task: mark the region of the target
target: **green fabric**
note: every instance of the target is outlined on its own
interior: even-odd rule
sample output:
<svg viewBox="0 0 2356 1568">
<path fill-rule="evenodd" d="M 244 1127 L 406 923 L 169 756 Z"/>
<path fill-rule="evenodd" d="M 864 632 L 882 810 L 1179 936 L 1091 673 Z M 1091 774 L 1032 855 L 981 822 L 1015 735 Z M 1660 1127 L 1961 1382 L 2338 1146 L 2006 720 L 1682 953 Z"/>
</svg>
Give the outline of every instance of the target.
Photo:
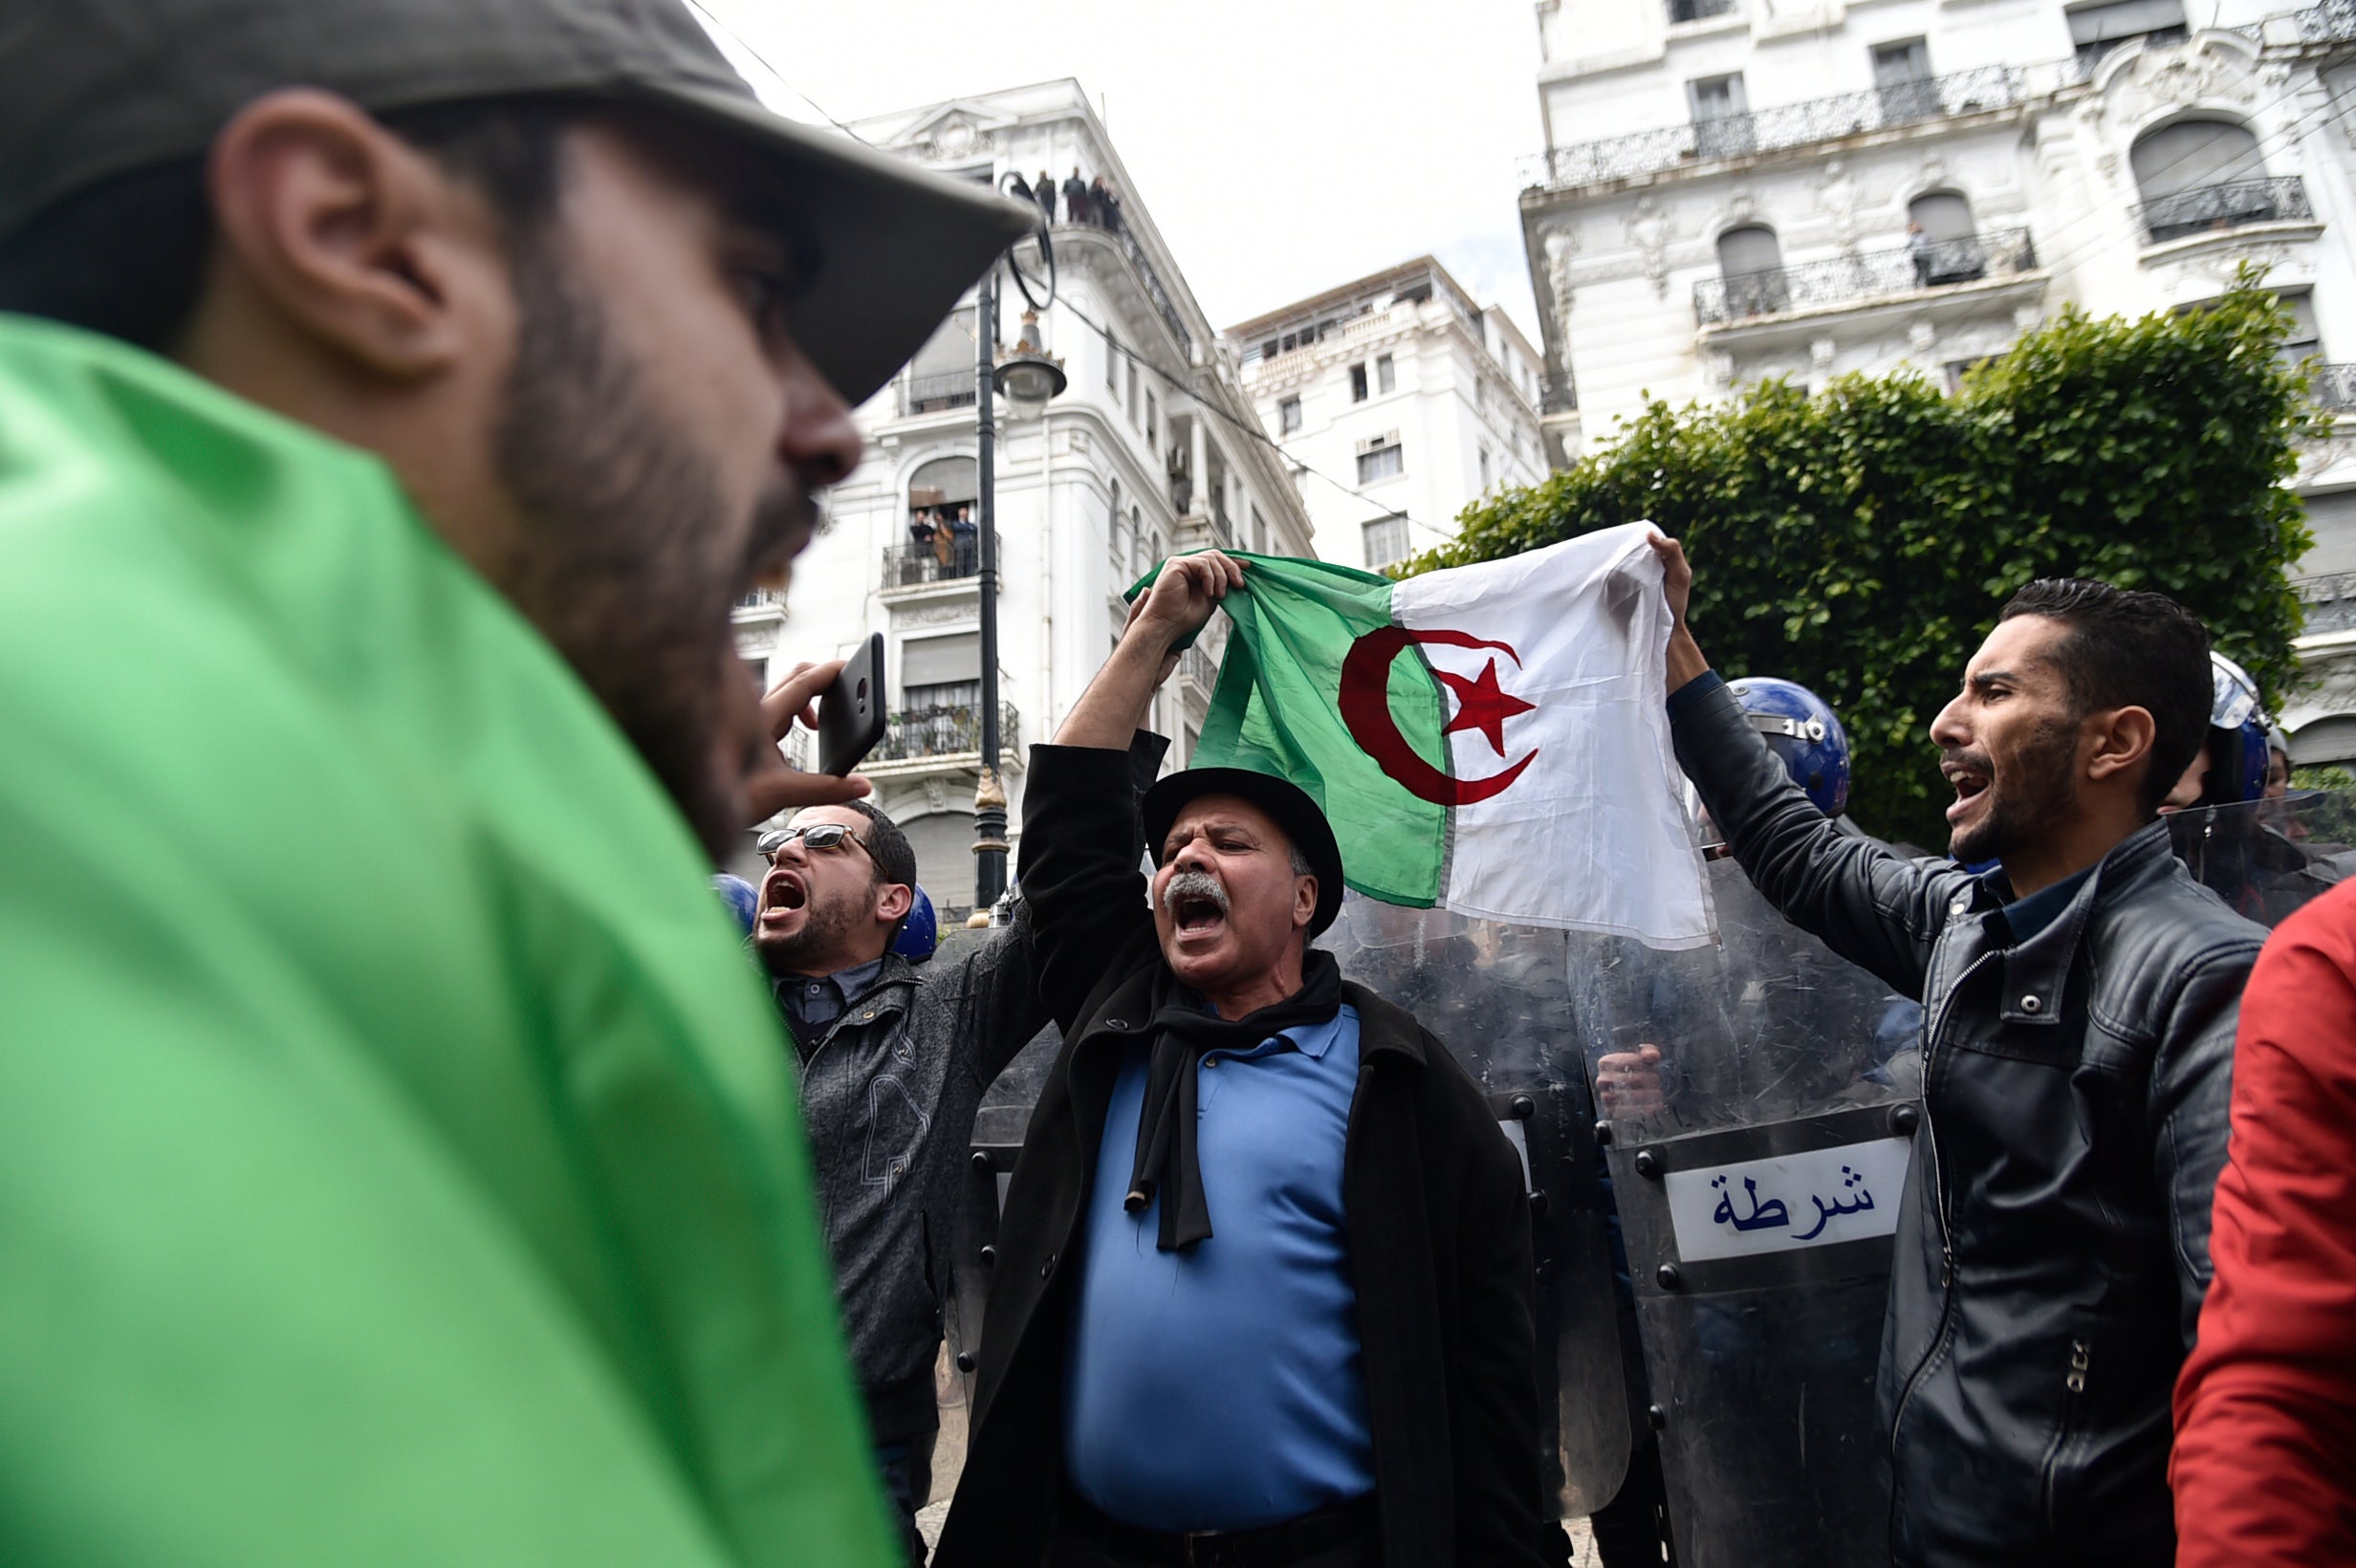
<svg viewBox="0 0 2356 1568">
<path fill-rule="evenodd" d="M 115 343 L 0 316 L 0 1561 L 52 1564 L 885 1564 L 894 1558 L 844 1357 L 794 1093 L 774 1012 L 741 957 L 690 836 L 634 752 L 550 647 L 420 522 L 382 466 Z"/>
<path fill-rule="evenodd" d="M 1392 780 L 1354 738 L 1337 708 L 1342 664 L 1357 638 L 1391 623 L 1391 582 L 1383 577 L 1330 563 L 1230 551 L 1248 564 L 1243 591 L 1222 600 L 1233 624 L 1217 684 L 1190 765 L 1237 767 L 1282 776 L 1305 790 L 1322 808 L 1342 849 L 1347 884 L 1372 897 L 1406 905 L 1430 906 L 1442 893 L 1448 814 Z M 1408 649 L 1390 664 L 1386 693 L 1391 716 L 1413 752 L 1444 770 L 1449 756 L 1441 732 L 1446 717 L 1438 687 L 1422 660 Z"/>
</svg>

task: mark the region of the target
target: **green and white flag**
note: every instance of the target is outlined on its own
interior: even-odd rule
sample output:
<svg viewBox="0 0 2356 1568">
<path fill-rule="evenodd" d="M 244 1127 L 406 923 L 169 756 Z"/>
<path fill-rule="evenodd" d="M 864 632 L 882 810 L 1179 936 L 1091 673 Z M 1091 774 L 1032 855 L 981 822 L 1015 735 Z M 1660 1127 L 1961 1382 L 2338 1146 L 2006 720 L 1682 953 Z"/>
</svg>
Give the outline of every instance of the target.
<svg viewBox="0 0 2356 1568">
<path fill-rule="evenodd" d="M 1323 561 L 1248 555 L 1244 589 L 1223 601 L 1233 623 L 1194 765 L 1243 767 L 1290 778 L 1321 802 L 1342 849 L 1348 884 L 1376 899 L 1517 923 L 1623 933 L 1667 947 L 1704 945 L 1713 930 L 1705 872 L 1685 815 L 1666 718 L 1664 651 L 1672 621 L 1644 523 L 1591 534 L 1522 555 L 1394 581 Z"/>
</svg>

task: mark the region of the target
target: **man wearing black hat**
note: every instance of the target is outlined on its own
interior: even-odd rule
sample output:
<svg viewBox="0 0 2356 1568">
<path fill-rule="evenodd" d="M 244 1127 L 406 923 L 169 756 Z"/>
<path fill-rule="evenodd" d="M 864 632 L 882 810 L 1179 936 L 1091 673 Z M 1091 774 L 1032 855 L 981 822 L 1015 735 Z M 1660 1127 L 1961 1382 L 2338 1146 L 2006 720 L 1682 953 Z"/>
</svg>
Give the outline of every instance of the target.
<svg viewBox="0 0 2356 1568">
<path fill-rule="evenodd" d="M 969 1457 L 936 1558 L 937 1563 L 1413 1565 L 1560 1562 L 1566 1538 L 1541 1511 L 1528 1209 L 1519 1165 L 1472 1079 L 1410 1014 L 1340 977 L 1331 954 L 1308 947 L 1341 907 L 1342 856 L 1316 802 L 1289 782 L 1239 770 L 1201 769 L 1164 778 L 1144 798 L 1145 839 L 1158 867 L 1148 885 L 1134 861 L 1126 750 L 1154 690 L 1223 596 L 1244 584 L 1241 565 L 1214 552 L 1170 561 L 1051 746 L 1035 747 L 1026 791 L 1022 882 L 1036 926 L 1042 990 L 1068 1042 L 1041 1096 L 1007 1195 L 986 1318 Z"/>
<path fill-rule="evenodd" d="M 864 795 L 864 782 L 785 772 L 734 649 L 729 606 L 758 580 L 780 581 L 813 532 L 814 497 L 862 455 L 849 409 L 888 379 L 1035 211 L 768 114 L 681 0 L 30 0 L 0 28 L 0 1559 L 39 1562 L 886 1564 L 896 1559 L 844 1350 L 783 1039 L 708 889 L 709 856 L 761 809 Z M 819 665 L 768 700 L 779 734 L 835 672 Z"/>
</svg>

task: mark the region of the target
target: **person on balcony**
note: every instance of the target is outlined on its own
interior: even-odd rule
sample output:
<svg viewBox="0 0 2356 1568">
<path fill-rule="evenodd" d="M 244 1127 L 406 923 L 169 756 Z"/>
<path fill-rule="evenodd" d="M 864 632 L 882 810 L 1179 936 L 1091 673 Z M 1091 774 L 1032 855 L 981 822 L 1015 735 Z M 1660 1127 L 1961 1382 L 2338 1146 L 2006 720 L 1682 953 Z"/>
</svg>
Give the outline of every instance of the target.
<svg viewBox="0 0 2356 1568">
<path fill-rule="evenodd" d="M 1109 231 L 1119 231 L 1122 228 L 1121 200 L 1115 187 L 1102 176 L 1098 176 L 1091 188 L 1092 198 L 1100 225 Z"/>
<path fill-rule="evenodd" d="M 1909 221 L 1906 243 L 1918 289 L 1929 288 L 1932 282 L 1933 257 L 1931 241 L 1920 221 Z"/>
<path fill-rule="evenodd" d="M 1032 187 L 1042 212 L 1044 221 L 1051 225 L 1055 222 L 1057 207 L 1057 185 L 1050 172 L 1043 167 L 1038 173 Z"/>
<path fill-rule="evenodd" d="M 928 511 L 920 510 L 912 512 L 907 526 L 910 548 L 907 577 L 912 577 L 922 571 L 924 563 L 932 558 L 939 531 Z"/>
<path fill-rule="evenodd" d="M 961 577 L 973 576 L 978 570 L 978 529 L 971 517 L 969 507 L 960 505 L 953 522 L 949 523 L 949 533 L 953 537 L 954 575 Z"/>
<path fill-rule="evenodd" d="M 1086 183 L 1082 180 L 1078 165 L 1074 167 L 1061 187 L 1069 222 L 1085 225 L 1092 222 L 1091 192 Z"/>
</svg>

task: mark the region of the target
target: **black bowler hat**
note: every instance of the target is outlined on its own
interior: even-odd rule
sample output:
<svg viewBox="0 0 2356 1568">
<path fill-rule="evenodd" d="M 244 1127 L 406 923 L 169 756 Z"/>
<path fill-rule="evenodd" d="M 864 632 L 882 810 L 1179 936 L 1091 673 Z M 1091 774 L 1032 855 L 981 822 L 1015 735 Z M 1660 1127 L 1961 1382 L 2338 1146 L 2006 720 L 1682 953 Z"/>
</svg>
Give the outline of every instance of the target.
<svg viewBox="0 0 2356 1568">
<path fill-rule="evenodd" d="M 1141 808 L 1146 845 L 1158 867 L 1170 827 L 1187 803 L 1205 795 L 1225 795 L 1243 798 L 1270 815 L 1312 866 L 1319 882 L 1318 903 L 1308 929 L 1311 939 L 1322 933 L 1338 916 L 1343 890 L 1343 861 L 1336 839 L 1322 810 L 1307 793 L 1288 781 L 1270 774 L 1235 768 L 1200 768 L 1180 772 L 1158 780 L 1145 795 Z"/>
</svg>

